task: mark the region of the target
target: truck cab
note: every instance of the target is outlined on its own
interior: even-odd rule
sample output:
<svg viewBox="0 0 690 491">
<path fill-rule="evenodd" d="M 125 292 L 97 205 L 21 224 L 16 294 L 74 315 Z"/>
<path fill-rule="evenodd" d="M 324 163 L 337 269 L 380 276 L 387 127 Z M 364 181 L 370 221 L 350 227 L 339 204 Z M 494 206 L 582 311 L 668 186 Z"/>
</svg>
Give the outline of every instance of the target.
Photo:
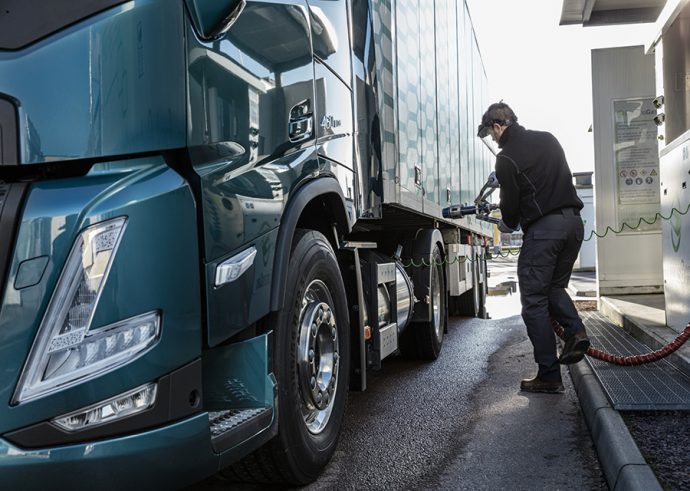
<svg viewBox="0 0 690 491">
<path fill-rule="evenodd" d="M 366 371 L 380 368 L 383 358 L 399 354 L 435 360 L 440 354 L 449 313 L 484 316 L 487 238 L 492 230 L 474 219 L 444 220 L 441 208 L 474 194 L 488 172 L 488 155 L 472 137 L 468 94 L 486 82 L 466 6 L 439 1 L 410 3 L 357 0 L 92 0 L 8 1 L 0 16 L 0 485 L 26 487 L 179 488 L 219 472 L 229 478 L 304 484 L 315 480 L 336 448 L 348 391 L 366 389 Z M 423 45 L 455 63 L 423 59 L 415 35 L 441 21 Z M 475 59 L 472 71 L 458 61 Z"/>
</svg>

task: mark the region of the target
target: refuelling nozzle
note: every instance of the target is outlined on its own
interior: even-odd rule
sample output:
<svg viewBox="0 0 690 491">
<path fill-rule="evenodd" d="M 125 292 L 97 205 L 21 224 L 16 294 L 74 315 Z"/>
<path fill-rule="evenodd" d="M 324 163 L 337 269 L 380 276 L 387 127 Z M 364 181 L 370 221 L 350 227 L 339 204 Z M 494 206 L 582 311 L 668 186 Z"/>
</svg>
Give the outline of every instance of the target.
<svg viewBox="0 0 690 491">
<path fill-rule="evenodd" d="M 488 216 L 488 213 L 498 208 L 498 204 L 490 204 L 484 201 L 483 203 L 470 205 L 453 205 L 442 210 L 443 218 L 458 219 L 470 215 L 475 215 L 480 219 L 493 223 L 497 223 L 498 219 Z"/>
<path fill-rule="evenodd" d="M 495 172 L 491 172 L 487 180 L 474 202 L 474 204 L 456 205 L 452 205 L 442 210 L 442 214 L 444 218 L 457 219 L 470 215 L 476 215 L 478 219 L 497 224 L 500 220 L 489 216 L 490 211 L 500 208 L 498 204 L 492 204 L 488 203 L 487 198 L 500 186 L 497 178 Z"/>
</svg>

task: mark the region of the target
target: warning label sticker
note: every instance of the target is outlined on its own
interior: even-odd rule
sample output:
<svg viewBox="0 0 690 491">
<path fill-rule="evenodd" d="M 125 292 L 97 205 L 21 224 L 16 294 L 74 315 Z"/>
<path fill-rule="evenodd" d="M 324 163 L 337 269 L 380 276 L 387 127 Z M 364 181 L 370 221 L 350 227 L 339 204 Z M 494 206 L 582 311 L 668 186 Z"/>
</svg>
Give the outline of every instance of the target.
<svg viewBox="0 0 690 491">
<path fill-rule="evenodd" d="M 637 99 L 613 100 L 614 132 L 613 150 L 616 176 L 616 197 L 617 207 L 616 211 L 618 227 L 625 223 L 634 226 L 638 224 L 640 216 L 651 220 L 659 210 L 660 194 L 657 127 L 653 120 L 656 111 L 651 98 L 635 98 Z M 641 224 L 637 231 L 659 230 L 660 226 L 658 221 L 652 225 Z"/>
<path fill-rule="evenodd" d="M 658 176 L 658 155 L 657 128 L 653 120 L 656 111 L 650 99 L 614 100 L 614 121 L 615 125 L 614 140 L 614 154 L 618 177 L 617 204 L 658 204 L 660 195 L 659 184 L 656 179 L 645 179 L 646 176 Z"/>
</svg>

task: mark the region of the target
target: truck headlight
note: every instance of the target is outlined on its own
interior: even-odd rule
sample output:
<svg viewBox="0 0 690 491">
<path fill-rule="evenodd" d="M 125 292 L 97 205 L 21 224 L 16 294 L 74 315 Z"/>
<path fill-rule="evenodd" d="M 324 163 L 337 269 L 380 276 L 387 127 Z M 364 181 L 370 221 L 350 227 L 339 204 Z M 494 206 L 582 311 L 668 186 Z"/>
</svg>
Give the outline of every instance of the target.
<svg viewBox="0 0 690 491">
<path fill-rule="evenodd" d="M 151 383 L 77 411 L 53 419 L 53 424 L 69 432 L 73 432 L 100 426 L 132 416 L 148 410 L 155 404 L 156 399 L 157 387 L 156 383 Z"/>
<path fill-rule="evenodd" d="M 133 360 L 151 347 L 158 338 L 160 327 L 160 316 L 158 312 L 151 312 L 94 330 L 90 329 L 96 307 L 126 225 L 126 218 L 120 217 L 93 225 L 84 230 L 76 239 L 53 293 L 12 400 L 13 405 L 44 396 L 99 376 Z"/>
</svg>

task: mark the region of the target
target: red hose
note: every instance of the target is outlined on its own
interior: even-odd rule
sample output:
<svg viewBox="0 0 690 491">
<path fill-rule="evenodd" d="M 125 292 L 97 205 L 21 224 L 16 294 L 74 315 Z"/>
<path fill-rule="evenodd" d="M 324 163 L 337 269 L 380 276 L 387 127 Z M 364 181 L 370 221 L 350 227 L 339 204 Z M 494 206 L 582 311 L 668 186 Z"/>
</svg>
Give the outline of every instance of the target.
<svg viewBox="0 0 690 491">
<path fill-rule="evenodd" d="M 615 355 L 590 346 L 586 353 L 590 357 L 617 365 L 628 366 L 640 365 L 657 361 L 669 355 L 681 347 L 690 337 L 690 322 L 681 334 L 677 336 L 675 340 L 660 349 L 644 354 L 625 356 Z M 557 335 L 562 339 L 565 339 L 564 334 L 564 329 L 555 319 L 551 319 L 552 326 Z"/>
</svg>

